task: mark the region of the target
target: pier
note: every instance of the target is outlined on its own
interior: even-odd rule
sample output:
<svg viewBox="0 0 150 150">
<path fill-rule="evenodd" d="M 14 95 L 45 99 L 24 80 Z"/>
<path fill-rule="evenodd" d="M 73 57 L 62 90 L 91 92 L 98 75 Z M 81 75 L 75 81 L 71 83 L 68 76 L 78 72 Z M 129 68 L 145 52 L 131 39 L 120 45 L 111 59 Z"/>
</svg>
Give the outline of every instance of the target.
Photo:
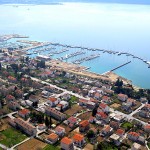
<svg viewBox="0 0 150 150">
<path fill-rule="evenodd" d="M 123 64 L 109 71 L 111 72 L 116 70 L 132 62 L 130 61 L 128 62 Z"/>
<path fill-rule="evenodd" d="M 116 67 L 113 69 L 102 74 L 102 75 L 106 75 L 107 73 L 112 72 L 128 64 L 132 62 L 130 61 L 128 62 L 127 62 L 117 67 Z"/>
</svg>

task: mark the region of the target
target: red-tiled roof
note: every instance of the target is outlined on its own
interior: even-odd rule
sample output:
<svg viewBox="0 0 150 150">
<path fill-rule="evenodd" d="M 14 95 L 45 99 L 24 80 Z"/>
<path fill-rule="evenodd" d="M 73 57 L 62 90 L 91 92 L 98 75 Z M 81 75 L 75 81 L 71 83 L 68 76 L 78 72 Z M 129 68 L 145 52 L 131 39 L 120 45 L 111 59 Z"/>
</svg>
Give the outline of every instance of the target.
<svg viewBox="0 0 150 150">
<path fill-rule="evenodd" d="M 103 103 L 102 102 L 99 106 L 100 108 L 105 109 L 107 106 L 107 104 Z"/>
<path fill-rule="evenodd" d="M 48 100 L 52 102 L 58 101 L 57 100 L 57 98 L 53 97 L 48 98 Z"/>
<path fill-rule="evenodd" d="M 80 122 L 80 126 L 85 127 L 89 125 L 89 124 L 88 120 L 84 120 Z"/>
<path fill-rule="evenodd" d="M 50 140 L 54 140 L 58 139 L 58 135 L 54 133 L 52 133 L 46 137 L 48 138 L 46 139 Z"/>
<path fill-rule="evenodd" d="M 137 133 L 135 132 L 129 132 L 128 135 L 131 135 L 135 137 L 141 136 Z"/>
<path fill-rule="evenodd" d="M 63 143 L 67 145 L 70 145 L 72 143 L 72 139 L 68 138 L 69 137 L 64 137 L 63 139 L 62 137 L 61 143 Z"/>
<path fill-rule="evenodd" d="M 60 132 L 65 131 L 65 128 L 61 127 L 62 126 L 57 126 L 55 129 L 56 132 Z"/>
<path fill-rule="evenodd" d="M 30 111 L 27 109 L 23 109 L 19 111 L 19 114 L 21 114 L 25 115 L 29 113 Z"/>
<path fill-rule="evenodd" d="M 117 135 L 121 135 L 125 133 L 125 131 L 121 129 L 118 129 L 116 132 Z"/>
<path fill-rule="evenodd" d="M 102 119 L 106 119 L 108 116 L 103 112 L 98 112 L 97 115 L 99 115 Z"/>
<path fill-rule="evenodd" d="M 75 141 L 79 142 L 83 140 L 84 140 L 84 136 L 80 134 L 79 135 L 78 133 L 74 135 L 73 138 Z"/>
</svg>

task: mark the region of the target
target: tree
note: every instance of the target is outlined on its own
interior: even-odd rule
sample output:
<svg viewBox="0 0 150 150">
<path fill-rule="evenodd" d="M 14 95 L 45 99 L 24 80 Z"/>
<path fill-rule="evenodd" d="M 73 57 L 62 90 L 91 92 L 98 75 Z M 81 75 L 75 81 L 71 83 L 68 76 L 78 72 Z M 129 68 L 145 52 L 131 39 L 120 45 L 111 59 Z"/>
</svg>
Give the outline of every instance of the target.
<svg viewBox="0 0 150 150">
<path fill-rule="evenodd" d="M 48 128 L 50 124 L 48 117 L 46 115 L 45 124 Z"/>
<path fill-rule="evenodd" d="M 97 148 L 97 150 L 102 150 L 102 146 L 101 143 L 98 143 Z"/>
<path fill-rule="evenodd" d="M 52 119 L 50 115 L 49 125 L 51 129 L 52 122 Z"/>
<path fill-rule="evenodd" d="M 2 66 L 0 62 L 0 70 L 2 70 Z"/>
<path fill-rule="evenodd" d="M 87 134 L 87 138 L 89 139 L 94 137 L 95 135 L 93 131 L 94 130 L 89 130 Z"/>
<path fill-rule="evenodd" d="M 94 117 L 96 115 L 98 107 L 96 106 L 92 111 L 92 116 Z"/>
</svg>

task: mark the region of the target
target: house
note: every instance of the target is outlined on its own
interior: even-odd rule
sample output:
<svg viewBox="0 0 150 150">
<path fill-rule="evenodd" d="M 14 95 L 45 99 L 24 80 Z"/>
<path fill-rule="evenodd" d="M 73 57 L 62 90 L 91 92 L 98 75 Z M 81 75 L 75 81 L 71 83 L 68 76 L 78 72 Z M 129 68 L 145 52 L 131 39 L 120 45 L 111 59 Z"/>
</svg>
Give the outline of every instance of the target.
<svg viewBox="0 0 150 150">
<path fill-rule="evenodd" d="M 62 138 L 60 145 L 61 145 L 61 149 L 66 150 L 74 150 L 73 140 L 67 137 L 63 137 L 65 138 Z"/>
<path fill-rule="evenodd" d="M 51 98 L 48 98 L 47 102 L 51 107 L 55 107 L 59 102 L 59 99 L 54 97 L 49 97 Z"/>
<path fill-rule="evenodd" d="M 125 131 L 121 129 L 118 129 L 116 132 L 117 135 L 122 138 L 125 133 Z"/>
<path fill-rule="evenodd" d="M 9 95 L 6 96 L 6 101 L 8 102 L 16 100 L 15 99 L 15 97 L 9 94 Z"/>
<path fill-rule="evenodd" d="M 77 124 L 77 118 L 76 118 L 72 116 L 68 118 L 67 121 L 70 128 L 74 128 Z"/>
<path fill-rule="evenodd" d="M 131 109 L 131 105 L 125 102 L 123 102 L 121 107 L 124 111 L 131 112 L 132 110 Z"/>
<path fill-rule="evenodd" d="M 134 106 L 136 101 L 136 100 L 129 98 L 127 100 L 127 104 L 130 106 Z"/>
<path fill-rule="evenodd" d="M 143 110 L 150 112 L 150 104 L 145 104 L 143 108 Z"/>
<path fill-rule="evenodd" d="M 96 94 L 95 90 L 90 90 L 88 93 L 89 98 L 90 97 L 94 97 L 95 92 Z"/>
<path fill-rule="evenodd" d="M 144 126 L 144 130 L 146 133 L 150 133 L 150 124 L 148 124 Z"/>
<path fill-rule="evenodd" d="M 18 110 L 18 115 L 23 118 L 26 119 L 29 117 L 30 111 L 27 109 L 23 109 L 19 111 Z"/>
<path fill-rule="evenodd" d="M 39 124 L 38 127 L 39 130 L 43 130 L 47 128 L 46 127 L 45 124 Z"/>
<path fill-rule="evenodd" d="M 18 89 L 15 91 L 15 93 L 18 98 L 22 98 L 23 96 L 23 91 L 22 91 Z"/>
<path fill-rule="evenodd" d="M 38 103 L 39 101 L 38 97 L 34 95 L 31 95 L 29 98 L 29 100 L 33 102 L 34 103 Z"/>
<path fill-rule="evenodd" d="M 113 129 L 108 125 L 107 125 L 102 129 L 101 134 L 101 136 L 104 136 L 102 137 L 110 135 L 112 133 Z"/>
<path fill-rule="evenodd" d="M 92 116 L 89 118 L 89 123 L 94 123 L 96 120 L 96 118 Z"/>
<path fill-rule="evenodd" d="M 98 120 L 102 120 L 107 123 L 109 123 L 109 119 L 108 115 L 101 111 L 102 112 L 98 112 L 96 115 L 96 119 Z"/>
<path fill-rule="evenodd" d="M 100 103 L 99 107 L 103 112 L 108 113 L 109 113 L 109 106 L 108 105 L 104 103 Z"/>
<path fill-rule="evenodd" d="M 131 150 L 142 150 L 143 148 L 141 147 L 143 146 L 139 144 L 135 142 L 134 142 L 131 148 Z"/>
<path fill-rule="evenodd" d="M 33 102 L 29 100 L 25 100 L 26 104 L 30 107 L 34 106 L 33 105 Z"/>
<path fill-rule="evenodd" d="M 18 82 L 17 81 L 17 79 L 11 76 L 8 76 L 8 81 L 14 83 Z"/>
<path fill-rule="evenodd" d="M 79 100 L 79 105 L 84 107 L 84 106 L 90 109 L 94 109 L 96 104 L 96 103 L 90 100 L 82 99 Z"/>
<path fill-rule="evenodd" d="M 111 120 L 110 125 L 114 130 L 117 130 L 119 127 L 119 122 L 113 121 L 112 122 Z"/>
<path fill-rule="evenodd" d="M 138 133 L 134 132 L 129 132 L 127 136 L 129 140 L 133 141 L 137 141 L 140 135 Z"/>
<path fill-rule="evenodd" d="M 112 103 L 111 102 L 111 98 L 107 96 L 103 96 L 102 98 L 102 102 L 108 104 Z"/>
<path fill-rule="evenodd" d="M 1 95 L 6 96 L 8 93 L 8 89 L 3 86 L 1 87 L 0 88 L 0 93 Z"/>
<path fill-rule="evenodd" d="M 97 91 L 94 95 L 94 99 L 99 100 L 101 99 L 102 95 L 98 92 Z"/>
<path fill-rule="evenodd" d="M 79 130 L 80 132 L 84 132 L 88 130 L 89 130 L 90 127 L 89 124 L 88 120 L 84 120 L 80 122 L 79 125 Z"/>
<path fill-rule="evenodd" d="M 9 109 L 11 109 L 15 111 L 19 109 L 20 109 L 20 104 L 19 106 L 18 102 L 12 101 L 11 100 L 8 104 Z"/>
<path fill-rule="evenodd" d="M 41 92 L 42 96 L 42 97 L 46 98 L 50 96 L 50 92 L 44 90 Z"/>
<path fill-rule="evenodd" d="M 150 116 L 149 112 L 148 112 L 145 110 L 140 110 L 139 112 L 139 116 L 145 118 L 150 118 Z"/>
<path fill-rule="evenodd" d="M 110 136 L 110 140 L 117 146 L 119 146 L 121 143 L 120 138 L 117 134 L 113 134 Z"/>
<path fill-rule="evenodd" d="M 61 94 L 61 99 L 66 100 L 64 101 L 68 101 L 71 97 L 70 94 L 66 93 L 62 95 Z"/>
<path fill-rule="evenodd" d="M 20 118 L 15 118 L 14 120 L 15 126 L 21 130 L 22 130 L 27 134 L 31 136 L 35 136 L 37 132 L 36 127 L 32 126 L 32 125 L 25 121 Z"/>
<path fill-rule="evenodd" d="M 46 107 L 45 112 L 46 114 L 60 121 L 62 121 L 66 119 L 66 115 L 60 112 L 55 109 L 50 107 Z"/>
<path fill-rule="evenodd" d="M 124 94 L 118 94 L 118 99 L 121 101 L 125 102 L 128 98 L 128 96 Z"/>
<path fill-rule="evenodd" d="M 69 103 L 65 101 L 59 101 L 61 102 L 57 105 L 56 109 L 60 111 L 63 110 L 65 110 L 67 107 L 68 109 Z"/>
<path fill-rule="evenodd" d="M 59 139 L 58 135 L 54 133 L 52 133 L 46 137 L 45 141 L 49 143 L 50 144 L 55 144 Z"/>
<path fill-rule="evenodd" d="M 83 135 L 77 133 L 77 135 L 76 133 L 73 137 L 73 141 L 76 146 L 82 148 L 85 144 L 86 143 Z"/>
<path fill-rule="evenodd" d="M 55 132 L 59 137 L 63 137 L 65 134 L 65 128 L 61 127 L 62 126 L 58 126 L 55 128 Z"/>
</svg>

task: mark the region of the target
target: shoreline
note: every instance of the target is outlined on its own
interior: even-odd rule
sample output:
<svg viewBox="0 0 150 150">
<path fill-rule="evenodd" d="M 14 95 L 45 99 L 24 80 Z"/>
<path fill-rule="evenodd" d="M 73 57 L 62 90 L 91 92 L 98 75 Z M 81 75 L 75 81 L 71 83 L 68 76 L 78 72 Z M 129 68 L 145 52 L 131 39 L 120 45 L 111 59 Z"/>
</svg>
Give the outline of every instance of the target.
<svg viewBox="0 0 150 150">
<path fill-rule="evenodd" d="M 49 65 L 53 67 L 53 69 L 58 69 L 71 73 L 84 76 L 92 78 L 95 78 L 105 80 L 113 83 L 117 81 L 118 78 L 120 78 L 123 82 L 125 85 L 130 84 L 132 85 L 135 90 L 139 90 L 141 88 L 137 86 L 132 84 L 132 81 L 121 76 L 111 71 L 106 73 L 107 74 L 100 74 L 93 72 L 92 72 L 87 69 L 88 67 L 83 66 L 70 63 L 66 62 L 64 62 L 57 60 L 53 59 L 49 61 L 46 61 L 46 65 L 48 65 L 49 67 Z"/>
</svg>

